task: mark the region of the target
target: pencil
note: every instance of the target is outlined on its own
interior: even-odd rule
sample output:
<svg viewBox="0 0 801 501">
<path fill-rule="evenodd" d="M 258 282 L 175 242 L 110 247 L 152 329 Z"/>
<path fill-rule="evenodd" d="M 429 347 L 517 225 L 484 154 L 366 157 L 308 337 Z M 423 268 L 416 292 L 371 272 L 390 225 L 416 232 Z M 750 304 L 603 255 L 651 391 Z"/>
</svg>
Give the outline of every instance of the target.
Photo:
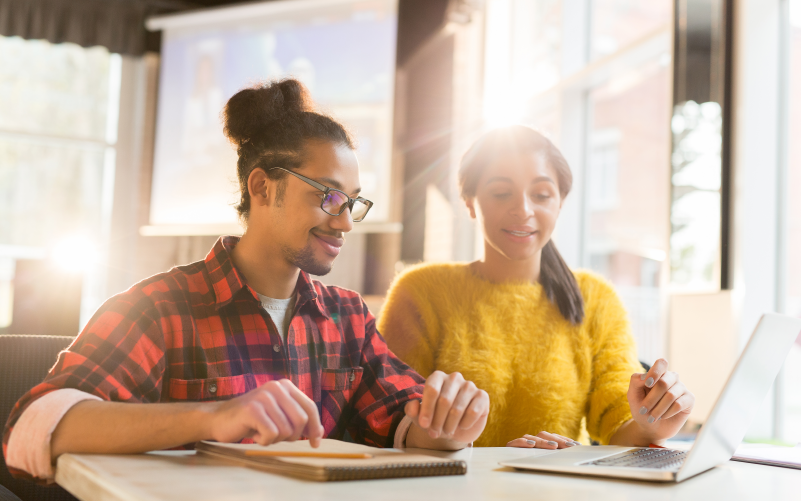
<svg viewBox="0 0 801 501">
<path fill-rule="evenodd" d="M 249 456 L 290 457 L 328 458 L 333 459 L 369 459 L 373 457 L 373 454 L 361 453 L 338 453 L 293 451 L 281 451 L 259 450 L 246 450 L 244 455 Z"/>
</svg>

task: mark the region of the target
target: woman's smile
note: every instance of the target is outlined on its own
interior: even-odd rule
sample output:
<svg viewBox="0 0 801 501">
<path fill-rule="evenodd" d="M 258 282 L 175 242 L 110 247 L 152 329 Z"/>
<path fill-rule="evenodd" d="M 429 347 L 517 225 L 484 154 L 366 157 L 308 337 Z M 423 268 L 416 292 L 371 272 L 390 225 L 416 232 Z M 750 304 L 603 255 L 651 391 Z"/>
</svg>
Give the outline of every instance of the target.
<svg viewBox="0 0 801 501">
<path fill-rule="evenodd" d="M 529 227 L 509 227 L 500 230 L 505 233 L 510 240 L 514 242 L 524 243 L 528 243 L 532 242 L 539 231 Z"/>
</svg>

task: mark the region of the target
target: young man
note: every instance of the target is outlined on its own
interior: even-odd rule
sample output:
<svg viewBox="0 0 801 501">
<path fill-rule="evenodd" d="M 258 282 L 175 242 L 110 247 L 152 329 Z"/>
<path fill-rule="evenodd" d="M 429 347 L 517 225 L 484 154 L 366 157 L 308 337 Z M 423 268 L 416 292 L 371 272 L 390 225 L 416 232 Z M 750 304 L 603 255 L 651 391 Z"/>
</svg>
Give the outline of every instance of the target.
<svg viewBox="0 0 801 501">
<path fill-rule="evenodd" d="M 53 461 L 62 453 L 134 453 L 180 446 L 207 439 L 229 442 L 251 439 L 261 445 L 307 437 L 316 448 L 323 437 L 341 438 L 347 429 L 356 441 L 380 447 L 401 446 L 456 450 L 478 438 L 486 423 L 489 406 L 488 395 L 457 374 L 435 373 L 426 381 L 391 353 L 376 330 L 375 321 L 358 294 L 310 280 L 308 273 L 323 275 L 329 271 L 355 218 L 360 220 L 372 204 L 356 197 L 359 191 L 358 165 L 351 144 L 307 126 L 302 146 L 292 153 L 294 165 L 276 170 L 262 161 L 275 148 L 261 141 L 233 139 L 241 144 L 239 171 L 243 200 L 239 208 L 248 223 L 243 238 L 221 237 L 205 259 L 150 278 L 104 303 L 68 350 L 62 353 L 46 380 L 23 397 L 11 413 L 3 438 L 5 461 L 16 475 L 51 479 Z M 275 88 L 287 81 L 256 89 L 264 93 L 281 91 L 288 104 L 294 88 Z M 231 138 L 233 104 L 227 104 L 227 131 Z M 297 120 L 319 120 L 300 111 Z"/>
</svg>

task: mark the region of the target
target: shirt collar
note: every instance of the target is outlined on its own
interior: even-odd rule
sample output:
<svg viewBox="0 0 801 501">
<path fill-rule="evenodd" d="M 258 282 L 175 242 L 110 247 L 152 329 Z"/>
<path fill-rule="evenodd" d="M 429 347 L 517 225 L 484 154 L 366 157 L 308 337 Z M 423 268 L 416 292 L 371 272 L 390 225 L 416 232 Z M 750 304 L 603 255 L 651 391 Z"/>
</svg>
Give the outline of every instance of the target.
<svg viewBox="0 0 801 501">
<path fill-rule="evenodd" d="M 215 307 L 219 309 L 230 303 L 234 296 L 242 289 L 247 289 L 254 300 L 259 301 L 257 293 L 249 287 L 245 278 L 236 268 L 231 257 L 231 252 L 241 238 L 234 236 L 222 236 L 216 242 L 204 260 L 214 290 L 216 302 Z M 330 317 L 321 301 L 314 282 L 306 272 L 300 271 L 296 287 L 296 292 L 298 296 L 297 305 L 298 309 L 308 302 L 323 316 Z"/>
<path fill-rule="evenodd" d="M 240 237 L 232 236 L 222 236 L 216 242 L 204 260 L 214 290 L 217 310 L 229 303 L 240 290 L 247 287 L 246 280 L 235 267 L 230 253 L 239 241 Z"/>
</svg>

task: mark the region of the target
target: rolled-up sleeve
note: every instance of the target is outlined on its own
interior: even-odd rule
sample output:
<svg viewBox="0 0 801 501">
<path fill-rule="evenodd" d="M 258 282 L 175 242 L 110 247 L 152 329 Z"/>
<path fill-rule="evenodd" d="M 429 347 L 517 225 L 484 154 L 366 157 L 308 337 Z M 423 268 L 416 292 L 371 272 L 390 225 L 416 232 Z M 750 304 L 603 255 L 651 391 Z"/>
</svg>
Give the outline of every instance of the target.
<svg viewBox="0 0 801 501">
<path fill-rule="evenodd" d="M 158 402 L 161 397 L 161 388 L 164 369 L 164 336 L 152 310 L 152 301 L 144 295 L 123 293 L 110 299 L 100 308 L 68 349 L 60 353 L 56 362 L 44 381 L 24 394 L 12 409 L 6 424 L 3 436 L 3 450 L 5 458 L 9 457 L 9 441 L 20 418 L 32 404 L 46 395 L 61 389 L 72 389 L 103 400 L 123 402 Z M 14 476 L 28 478 L 35 477 L 34 473 L 16 468 L 9 462 L 9 469 Z M 15 444 L 14 457 L 19 458 L 21 452 Z"/>
</svg>

